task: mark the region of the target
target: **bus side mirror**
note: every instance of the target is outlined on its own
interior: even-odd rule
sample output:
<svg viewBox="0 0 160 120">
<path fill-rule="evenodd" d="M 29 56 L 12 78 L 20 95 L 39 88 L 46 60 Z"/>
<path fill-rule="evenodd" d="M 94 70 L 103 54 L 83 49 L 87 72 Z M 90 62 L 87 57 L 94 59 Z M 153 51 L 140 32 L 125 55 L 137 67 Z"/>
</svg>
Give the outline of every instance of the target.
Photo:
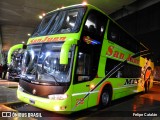
<svg viewBox="0 0 160 120">
<path fill-rule="evenodd" d="M 11 56 L 12 54 L 15 50 L 23 48 L 23 44 L 18 44 L 13 46 L 9 49 L 8 54 L 7 63 L 10 64 L 11 62 L 12 57 Z"/>
<path fill-rule="evenodd" d="M 72 45 L 70 44 L 63 44 L 61 49 L 60 58 L 60 64 L 68 64 L 68 61 L 69 51 Z"/>
<path fill-rule="evenodd" d="M 64 64 L 64 65 L 68 64 L 69 52 L 71 48 L 71 47 L 73 44 L 77 44 L 77 40 L 75 39 L 69 38 L 71 39 L 66 40 L 62 46 L 60 54 L 60 64 Z"/>
</svg>

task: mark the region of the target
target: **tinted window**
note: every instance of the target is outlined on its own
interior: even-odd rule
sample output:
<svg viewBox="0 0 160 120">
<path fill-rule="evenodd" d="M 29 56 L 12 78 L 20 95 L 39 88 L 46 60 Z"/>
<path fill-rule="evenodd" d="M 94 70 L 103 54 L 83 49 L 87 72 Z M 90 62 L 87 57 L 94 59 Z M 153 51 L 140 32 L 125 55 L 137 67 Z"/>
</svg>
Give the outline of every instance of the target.
<svg viewBox="0 0 160 120">
<path fill-rule="evenodd" d="M 85 23 L 84 30 L 83 32 L 84 36 L 90 36 L 91 38 L 101 42 L 103 37 L 107 21 L 107 17 L 104 15 L 96 11 L 91 11 L 88 16 Z"/>
<path fill-rule="evenodd" d="M 92 11 L 94 10 L 90 11 L 87 18 L 82 32 L 81 41 L 80 41 L 78 54 L 76 72 L 76 76 L 75 80 L 79 81 L 77 82 L 82 82 L 88 80 L 92 80 L 97 74 L 98 67 L 102 44 L 103 42 L 103 37 L 107 20 L 106 16 L 96 11 Z"/>
<path fill-rule="evenodd" d="M 45 16 L 42 20 L 38 27 L 33 34 L 32 37 L 43 36 L 43 35 L 58 34 L 69 33 L 73 33 L 78 31 L 81 25 L 81 21 L 82 21 L 85 10 L 85 8 L 76 8 L 74 9 L 66 9 L 53 12 Z"/>
<path fill-rule="evenodd" d="M 130 51 L 135 53 L 139 52 L 140 43 L 138 42 L 131 36 L 117 25 L 111 21 L 110 22 L 108 30 L 108 34 L 107 36 L 109 40 L 129 50 Z"/>
<path fill-rule="evenodd" d="M 78 57 L 78 62 L 77 69 L 76 73 L 78 77 L 78 81 L 90 80 L 88 79 L 90 79 L 91 71 L 91 55 L 84 52 L 79 52 Z"/>
<path fill-rule="evenodd" d="M 124 67 L 123 67 L 112 75 L 111 78 L 139 78 L 141 75 L 141 67 L 126 63 L 124 65 Z M 119 64 L 120 64 L 120 61 L 112 60 L 114 59 L 107 58 L 105 70 L 105 74 L 107 74 L 109 72 L 115 67 Z"/>
</svg>

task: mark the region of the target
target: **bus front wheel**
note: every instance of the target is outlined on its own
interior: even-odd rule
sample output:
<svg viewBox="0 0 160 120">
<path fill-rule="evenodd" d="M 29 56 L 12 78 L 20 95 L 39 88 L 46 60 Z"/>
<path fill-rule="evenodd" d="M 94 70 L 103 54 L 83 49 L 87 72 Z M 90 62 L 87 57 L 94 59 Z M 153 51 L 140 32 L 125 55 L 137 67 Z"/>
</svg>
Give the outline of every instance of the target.
<svg viewBox="0 0 160 120">
<path fill-rule="evenodd" d="M 110 104 L 111 98 L 111 93 L 109 89 L 103 89 L 102 93 L 101 94 L 99 107 L 102 108 L 106 107 Z"/>
</svg>

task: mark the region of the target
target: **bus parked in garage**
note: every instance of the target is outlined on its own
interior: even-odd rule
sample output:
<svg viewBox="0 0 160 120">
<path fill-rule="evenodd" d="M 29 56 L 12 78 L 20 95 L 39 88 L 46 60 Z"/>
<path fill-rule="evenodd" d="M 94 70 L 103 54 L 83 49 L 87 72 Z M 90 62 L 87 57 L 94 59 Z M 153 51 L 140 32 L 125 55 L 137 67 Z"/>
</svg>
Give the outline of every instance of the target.
<svg viewBox="0 0 160 120">
<path fill-rule="evenodd" d="M 72 112 L 81 110 L 98 105 L 105 108 L 111 101 L 132 94 L 143 91 L 147 92 L 152 86 L 153 77 L 152 76 L 152 71 L 154 66 L 150 59 L 144 58 L 142 56 L 142 52 L 150 50 L 139 42 L 122 28 L 114 21 L 103 12 L 94 6 L 88 4 L 86 5 L 75 5 L 58 9 L 50 12 L 45 16 L 28 41 L 27 49 L 22 60 L 22 73 L 17 92 L 18 99 L 24 102 L 43 109 L 56 112 L 65 111 Z"/>
<path fill-rule="evenodd" d="M 7 79 L 10 80 L 18 80 L 20 79 L 21 69 L 21 64 L 23 56 L 24 50 L 26 49 L 26 45 L 22 44 L 17 44 L 13 46 L 9 49 L 7 59 L 8 66 Z"/>
</svg>

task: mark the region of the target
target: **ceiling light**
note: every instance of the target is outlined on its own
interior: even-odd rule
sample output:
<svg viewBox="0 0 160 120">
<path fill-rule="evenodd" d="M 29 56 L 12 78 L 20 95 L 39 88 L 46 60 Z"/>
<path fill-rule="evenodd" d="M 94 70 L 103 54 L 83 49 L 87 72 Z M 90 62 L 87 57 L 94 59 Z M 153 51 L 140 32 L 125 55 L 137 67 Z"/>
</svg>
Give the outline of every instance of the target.
<svg viewBox="0 0 160 120">
<path fill-rule="evenodd" d="M 39 19 L 42 19 L 44 17 L 41 15 L 39 15 Z"/>
<path fill-rule="evenodd" d="M 42 16 L 45 16 L 47 14 L 43 13 Z"/>
<path fill-rule="evenodd" d="M 26 35 L 31 36 L 31 34 L 29 33 Z"/>
<path fill-rule="evenodd" d="M 85 5 L 88 3 L 85 1 L 83 1 L 82 4 Z"/>
</svg>

